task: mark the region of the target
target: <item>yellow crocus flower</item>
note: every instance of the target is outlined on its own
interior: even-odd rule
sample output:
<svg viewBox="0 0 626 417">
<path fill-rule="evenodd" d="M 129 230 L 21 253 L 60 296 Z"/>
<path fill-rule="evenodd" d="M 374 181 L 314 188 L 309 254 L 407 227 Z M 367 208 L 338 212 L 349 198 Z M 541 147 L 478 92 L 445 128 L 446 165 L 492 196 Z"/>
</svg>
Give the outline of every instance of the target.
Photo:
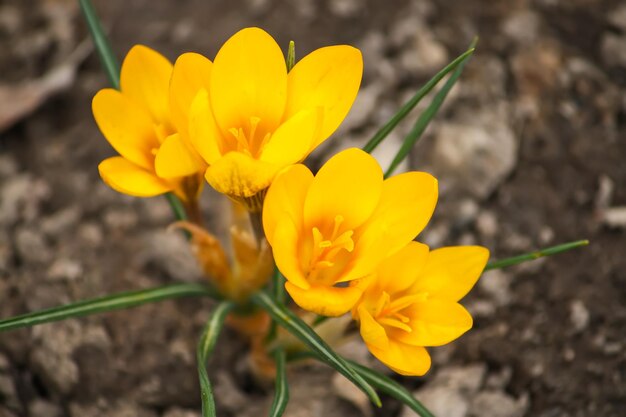
<svg viewBox="0 0 626 417">
<path fill-rule="evenodd" d="M 337 316 L 348 312 L 361 297 L 362 287 L 347 285 L 351 281 L 371 275 L 378 264 L 389 255 L 399 250 L 419 234 L 429 221 L 436 204 L 438 193 L 436 179 L 429 174 L 421 172 L 408 172 L 384 180 L 381 168 L 372 156 L 356 148 L 351 148 L 336 154 L 319 171 L 315 177 L 308 168 L 301 164 L 290 167 L 276 177 L 267 193 L 263 211 L 263 223 L 266 236 L 273 250 L 276 264 L 287 280 L 286 289 L 300 307 L 322 315 Z"/>
<path fill-rule="evenodd" d="M 412 242 L 382 262 L 376 270 L 376 274 L 354 285 L 364 288 L 363 295 L 353 310 L 353 316 L 360 322 L 360 333 L 371 353 L 395 372 L 405 375 L 414 376 L 424 375 L 430 367 L 431 359 L 425 347 L 444 345 L 456 339 L 472 327 L 472 317 L 458 301 L 468 293 L 480 276 L 488 260 L 489 252 L 486 248 L 477 246 L 448 247 L 430 251 L 427 246 L 417 242 Z"/>
<path fill-rule="evenodd" d="M 171 114 L 180 115 L 181 102 L 174 106 L 178 113 L 171 112 L 170 107 L 169 92 L 173 66 L 164 56 L 149 48 L 138 44 L 129 51 L 122 64 L 120 78 L 120 91 L 109 88 L 100 90 L 93 99 L 92 108 L 95 119 L 102 133 L 112 146 L 121 155 L 106 159 L 99 164 L 99 172 L 104 181 L 115 190 L 125 194 L 141 197 L 149 197 L 173 191 L 185 201 L 195 198 L 202 184 L 202 177 L 198 175 L 205 169 L 203 162 L 190 147 L 185 148 L 176 145 L 180 142 L 177 126 L 174 122 L 181 119 L 172 118 Z M 194 161 L 195 169 L 180 175 L 170 169 L 170 160 L 182 159 Z"/>
<path fill-rule="evenodd" d="M 363 66 L 361 52 L 354 48 L 344 45 L 325 47 L 312 52 L 297 63 L 288 74 L 282 50 L 269 34 L 258 28 L 245 28 L 234 35 L 221 47 L 212 64 L 208 59 L 197 56 L 188 62 L 188 72 L 203 73 L 202 86 L 194 95 L 193 91 L 201 82 L 195 82 L 192 87 L 181 87 L 179 91 L 172 90 L 172 98 L 182 93 L 188 101 L 193 97 L 188 117 L 188 132 L 190 142 L 208 166 L 204 177 L 214 189 L 244 203 L 250 211 L 260 211 L 264 192 L 281 168 L 301 161 L 336 130 L 347 114 L 357 94 L 361 79 Z"/>
</svg>

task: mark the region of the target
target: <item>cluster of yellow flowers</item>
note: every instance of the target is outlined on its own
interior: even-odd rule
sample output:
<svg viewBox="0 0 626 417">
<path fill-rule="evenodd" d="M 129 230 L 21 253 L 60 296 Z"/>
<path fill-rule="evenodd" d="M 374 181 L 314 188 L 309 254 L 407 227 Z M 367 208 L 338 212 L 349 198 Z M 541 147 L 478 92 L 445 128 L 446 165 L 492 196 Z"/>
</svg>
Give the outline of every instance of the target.
<svg viewBox="0 0 626 417">
<path fill-rule="evenodd" d="M 458 302 L 472 288 L 486 265 L 489 251 L 479 246 L 451 247 L 430 251 L 426 245 L 413 241 L 429 222 L 438 198 L 437 179 L 424 172 L 409 172 L 384 180 L 382 169 L 372 156 L 355 148 L 336 153 L 314 176 L 301 162 L 336 130 L 349 111 L 360 87 L 363 65 L 359 50 L 345 45 L 321 48 L 306 56 L 289 71 L 280 48 L 270 35 L 258 28 L 244 28 L 222 45 L 213 62 L 197 53 L 182 54 L 173 65 L 160 54 L 144 46 L 134 46 L 123 61 L 120 91 L 104 88 L 93 99 L 93 113 L 101 131 L 120 156 L 105 159 L 98 168 L 104 181 L 117 191 L 134 196 L 147 197 L 173 192 L 184 202 L 196 201 L 205 181 L 252 213 L 261 212 L 263 229 L 277 267 L 287 280 L 285 288 L 295 303 L 303 309 L 325 316 L 338 316 L 351 312 L 371 353 L 392 369 L 404 375 L 422 375 L 430 368 L 430 358 L 425 348 L 451 342 L 472 327 L 472 317 Z M 198 225 L 185 224 L 202 252 L 206 272 L 222 283 L 221 289 L 235 299 L 245 281 L 258 281 L 251 291 L 265 284 L 272 264 L 270 251 L 241 239 L 233 239 L 240 272 L 219 268 L 227 257 L 219 244 Z M 242 265 L 247 279 L 241 278 Z"/>
</svg>

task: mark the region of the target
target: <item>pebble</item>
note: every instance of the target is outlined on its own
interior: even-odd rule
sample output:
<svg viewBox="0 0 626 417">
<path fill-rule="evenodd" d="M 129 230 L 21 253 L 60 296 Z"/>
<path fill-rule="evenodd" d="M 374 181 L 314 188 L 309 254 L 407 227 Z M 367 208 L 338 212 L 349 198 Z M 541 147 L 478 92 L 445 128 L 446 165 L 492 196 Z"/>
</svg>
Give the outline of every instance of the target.
<svg viewBox="0 0 626 417">
<path fill-rule="evenodd" d="M 473 111 L 471 116 L 452 122 L 441 125 L 437 132 L 430 161 L 435 175 L 441 183 L 448 184 L 448 188 L 442 189 L 442 194 L 456 192 L 468 193 L 475 198 L 484 199 L 506 178 L 516 165 L 517 159 L 517 139 L 507 122 L 508 118 L 505 106 L 497 106 L 493 108 Z"/>
<path fill-rule="evenodd" d="M 363 5 L 361 0 L 329 0 L 328 6 L 332 14 L 342 18 L 349 18 L 357 16 L 362 9 Z"/>
<path fill-rule="evenodd" d="M 31 416 L 38 417 L 38 416 L 45 417 L 59 417 L 63 416 L 63 411 L 60 406 L 57 405 L 42 399 L 36 399 L 28 405 L 28 409 Z"/>
<path fill-rule="evenodd" d="M 15 236 L 15 243 L 18 256 L 25 262 L 40 263 L 46 263 L 51 259 L 52 255 L 48 246 L 42 234 L 38 230 L 22 227 L 17 230 Z"/>
<path fill-rule="evenodd" d="M 201 415 L 200 413 L 192 410 L 188 410 L 175 407 L 171 408 L 164 412 L 163 417 L 200 417 Z"/>
<path fill-rule="evenodd" d="M 589 323 L 590 319 L 590 314 L 587 308 L 584 303 L 580 300 L 575 300 L 570 303 L 570 321 L 572 324 L 573 328 L 576 333 L 579 333 L 586 329 Z"/>
<path fill-rule="evenodd" d="M 497 306 L 504 306 L 510 304 L 511 298 L 510 286 L 512 281 L 512 277 L 500 270 L 494 270 L 483 273 L 478 283 L 480 289 L 489 295 L 490 298 L 494 301 Z"/>
<path fill-rule="evenodd" d="M 626 35 L 618 35 L 611 33 L 605 33 L 601 42 L 601 50 L 603 59 L 606 64 L 610 66 L 615 66 L 626 67 Z"/>
<path fill-rule="evenodd" d="M 41 222 L 41 231 L 48 236 L 59 236 L 66 233 L 74 229 L 81 216 L 81 209 L 76 205 L 61 210 L 51 215 L 44 218 Z"/>
<path fill-rule="evenodd" d="M 524 416 L 529 407 L 529 400 L 527 396 L 523 396 L 517 400 L 502 391 L 485 391 L 477 394 L 472 400 L 469 415 L 471 417 L 520 417 Z"/>
<path fill-rule="evenodd" d="M 203 274 L 193 254 L 188 241 L 184 238 L 182 234 L 175 231 L 167 231 L 159 230 L 146 235 L 143 240 L 142 250 L 138 255 L 138 260 L 141 265 L 145 265 L 149 264 L 168 274 L 174 280 L 186 282 L 193 282 L 203 279 Z"/>
<path fill-rule="evenodd" d="M 84 271 L 82 265 L 77 261 L 65 258 L 57 258 L 52 264 L 48 270 L 47 275 L 50 280 L 57 281 L 71 281 L 76 280 L 83 276 Z"/>
</svg>

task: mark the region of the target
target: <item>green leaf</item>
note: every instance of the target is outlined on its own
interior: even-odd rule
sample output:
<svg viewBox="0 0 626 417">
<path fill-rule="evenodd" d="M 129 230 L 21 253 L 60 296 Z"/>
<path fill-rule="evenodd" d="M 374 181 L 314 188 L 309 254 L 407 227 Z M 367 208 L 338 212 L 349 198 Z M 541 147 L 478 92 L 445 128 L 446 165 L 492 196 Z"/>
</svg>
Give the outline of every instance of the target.
<svg viewBox="0 0 626 417">
<path fill-rule="evenodd" d="M 120 68 L 116 57 L 112 50 L 101 25 L 100 21 L 90 0 L 79 0 L 80 5 L 100 59 L 112 86 L 118 90 L 120 86 Z"/>
<path fill-rule="evenodd" d="M 193 296 L 204 296 L 217 297 L 216 292 L 206 285 L 191 283 L 182 283 L 149 289 L 125 292 L 89 300 L 81 301 L 74 303 L 0 320 L 0 332 L 30 326 L 103 312 L 129 308 L 148 303 L 152 303 L 168 299 Z"/>
<path fill-rule="evenodd" d="M 287 72 L 290 72 L 293 67 L 294 67 L 295 63 L 295 41 L 291 40 L 288 47 L 288 52 L 286 62 L 287 68 Z"/>
<path fill-rule="evenodd" d="M 276 364 L 276 369 L 275 392 L 270 411 L 270 417 L 278 417 L 282 416 L 289 400 L 289 391 L 286 373 L 286 357 L 284 349 L 282 347 L 278 347 L 273 354 Z"/>
<path fill-rule="evenodd" d="M 588 240 L 579 240 L 542 249 L 532 252 L 497 261 L 489 262 L 485 267 L 484 271 L 503 268 L 534 260 L 542 257 L 549 256 L 561 253 L 590 244 Z"/>
<path fill-rule="evenodd" d="M 206 363 L 214 348 L 228 313 L 234 308 L 235 304 L 229 301 L 224 301 L 218 305 L 205 326 L 197 347 L 197 365 L 201 389 L 202 413 L 202 417 L 216 417 L 216 410 L 211 385 L 206 367 Z"/>
<path fill-rule="evenodd" d="M 302 341 L 306 345 L 320 356 L 326 363 L 334 368 L 352 382 L 366 394 L 375 405 L 381 406 L 379 397 L 369 384 L 351 368 L 349 364 L 336 353 L 332 349 L 322 338 L 295 314 L 283 305 L 278 303 L 265 292 L 259 292 L 252 297 L 252 301 L 268 312 L 272 318 L 287 330 Z"/>
<path fill-rule="evenodd" d="M 364 151 L 370 153 L 380 144 L 426 95 L 450 72 L 470 57 L 473 53 L 474 49 L 470 48 L 454 60 L 439 72 L 430 80 L 406 103 L 399 110 L 370 140 L 363 148 Z"/>
<path fill-rule="evenodd" d="M 423 133 L 440 108 L 448 94 L 460 76 L 467 60 L 463 60 L 458 65 L 453 73 L 426 109 L 419 117 L 416 123 L 405 139 L 400 149 L 396 155 L 385 173 L 385 178 L 389 177 L 403 160 L 407 157 L 412 148 Z M 475 39 L 470 46 L 469 51 L 473 51 L 477 40 Z"/>
<path fill-rule="evenodd" d="M 400 401 L 409 407 L 422 417 L 436 417 L 420 402 L 403 386 L 389 377 L 376 371 L 352 361 L 348 361 L 355 371 L 372 386 L 392 397 Z"/>
</svg>

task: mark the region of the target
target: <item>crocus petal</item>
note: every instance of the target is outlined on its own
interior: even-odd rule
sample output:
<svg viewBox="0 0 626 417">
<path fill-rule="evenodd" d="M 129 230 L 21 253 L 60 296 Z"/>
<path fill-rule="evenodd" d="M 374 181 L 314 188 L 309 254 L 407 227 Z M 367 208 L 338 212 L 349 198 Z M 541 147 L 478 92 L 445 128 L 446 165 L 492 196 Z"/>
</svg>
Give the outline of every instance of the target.
<svg viewBox="0 0 626 417">
<path fill-rule="evenodd" d="M 263 223 L 266 236 L 273 236 L 277 223 L 286 218 L 290 219 L 299 232 L 302 226 L 304 201 L 310 185 L 313 180 L 313 175 L 309 169 L 303 165 L 299 164 L 287 168 L 276 177 L 269 188 L 265 198 L 263 210 Z"/>
<path fill-rule="evenodd" d="M 122 193 L 138 197 L 150 197 L 162 194 L 170 191 L 174 188 L 165 181 L 159 178 L 154 174 L 130 162 L 122 157 L 112 157 L 101 162 L 98 167 L 101 176 L 105 183 L 115 190 Z"/>
<path fill-rule="evenodd" d="M 192 149 L 191 150 L 179 134 L 174 134 L 167 137 L 159 149 L 155 157 L 155 170 L 157 175 L 162 178 L 171 179 L 191 175 L 199 172 L 205 167 L 200 162 Z"/>
<path fill-rule="evenodd" d="M 236 33 L 224 44 L 215 57 L 211 78 L 209 92 L 215 117 L 223 132 L 233 128 L 249 129 L 252 117 L 260 118 L 259 127 L 261 134 L 274 131 L 280 122 L 285 109 L 287 86 L 287 73 L 282 51 L 273 38 L 266 32 L 258 28 L 246 28 Z"/>
<path fill-rule="evenodd" d="M 383 290 L 392 295 L 403 291 L 411 287 L 415 282 L 420 273 L 425 266 L 429 255 L 429 249 L 427 245 L 412 241 L 399 251 L 383 260 L 377 268 L 377 279 L 375 283 L 376 288 Z"/>
<path fill-rule="evenodd" d="M 321 135 L 313 147 L 317 146 L 334 132 L 347 115 L 357 95 L 361 80 L 363 69 L 362 55 L 358 49 L 345 45 L 339 45 L 317 49 L 299 61 L 288 75 L 288 93 L 286 117 L 290 117 L 303 109 L 321 106 L 324 110 L 324 121 Z"/>
<path fill-rule="evenodd" d="M 136 45 L 127 54 L 122 65 L 120 77 L 120 86 L 121 92 L 135 102 L 148 109 L 155 123 L 169 125 L 170 121 L 168 99 L 168 89 L 173 67 L 169 60 L 157 52 L 143 45 Z"/>
<path fill-rule="evenodd" d="M 384 181 L 380 201 L 374 212 L 368 221 L 363 227 L 363 245 L 374 249 L 374 242 L 383 242 L 389 253 L 393 253 L 415 238 L 424 228 L 429 221 L 436 206 L 438 195 L 438 182 L 432 175 L 422 172 L 408 172 L 390 178 Z M 384 231 L 382 236 L 373 231 Z"/>
<path fill-rule="evenodd" d="M 212 66 L 212 62 L 202 55 L 195 53 L 185 53 L 178 57 L 174 65 L 169 87 L 169 103 L 172 120 L 178 131 L 186 131 L 188 127 L 188 117 L 192 102 L 198 92 L 203 88 L 208 91 Z"/>
<path fill-rule="evenodd" d="M 440 346 L 451 342 L 459 337 L 466 332 L 472 327 L 473 321 L 471 316 L 463 306 L 455 302 L 443 300 L 430 300 L 415 303 L 402 312 L 410 318 L 409 326 L 413 329 L 410 333 L 395 328 L 392 332 L 394 338 L 404 343 L 417 346 Z"/>
<path fill-rule="evenodd" d="M 357 310 L 360 324 L 360 334 L 364 341 L 368 346 L 372 346 L 377 349 L 385 349 L 388 347 L 389 341 L 385 330 L 371 315 L 363 305 L 360 305 Z"/>
<path fill-rule="evenodd" d="M 319 170 L 312 183 L 305 201 L 304 212 L 305 226 L 319 226 L 328 221 L 332 222 L 338 216 L 342 216 L 344 220 L 342 227 L 346 230 L 353 229 L 365 222 L 372 213 L 379 201 L 383 184 L 382 170 L 374 158 L 361 150 L 354 148 L 350 148 L 335 155 Z"/>
<path fill-rule="evenodd" d="M 362 293 L 359 288 L 353 287 L 337 287 L 317 286 L 311 285 L 309 289 L 303 289 L 287 281 L 285 288 L 297 305 L 304 309 L 321 315 L 335 317 L 342 315 L 351 310 L 359 299 Z"/>
<path fill-rule="evenodd" d="M 368 348 L 373 355 L 390 368 L 397 373 L 407 376 L 422 376 L 430 369 L 431 361 L 429 354 L 424 347 L 408 345 L 390 338 L 387 349 L 379 349 L 374 346 L 368 345 Z"/>
<path fill-rule="evenodd" d="M 266 235 L 271 246 L 276 264 L 279 270 L 288 281 L 302 289 L 306 290 L 310 288 L 310 285 L 302 273 L 299 262 L 298 243 L 299 236 L 295 225 L 289 218 L 285 218 L 278 221 L 274 230 L 274 233 Z"/>
<path fill-rule="evenodd" d="M 205 161 L 209 166 L 222 156 L 220 149 L 221 133 L 215 121 L 210 105 L 208 94 L 205 89 L 201 89 L 196 95 L 192 102 L 189 112 L 189 140 L 192 146 Z"/>
<path fill-rule="evenodd" d="M 265 161 L 283 166 L 299 162 L 305 158 L 311 148 L 312 143 L 316 142 L 320 130 L 322 118 L 322 112 L 315 109 L 301 111 L 279 126 L 277 130 L 273 133 L 267 144 L 263 148 L 260 159 Z"/>
<path fill-rule="evenodd" d="M 483 271 L 489 257 L 489 252 L 486 248 L 478 246 L 460 246 L 442 248 L 432 251 L 429 255 L 427 263 L 411 291 L 427 292 L 430 298 L 435 298 L 453 301 L 457 301 L 464 297 L 473 287 Z"/>
<path fill-rule="evenodd" d="M 93 97 L 92 106 L 94 117 L 98 126 L 105 137 L 117 152 L 131 162 L 141 167 L 152 170 L 153 158 L 152 150 L 159 148 L 159 142 L 156 136 L 152 121 L 148 113 L 138 105 L 126 97 L 118 91 L 111 89 L 102 89 Z"/>
<path fill-rule="evenodd" d="M 280 167 L 254 159 L 245 154 L 237 152 L 229 152 L 207 168 L 205 176 L 206 180 L 216 191 L 235 197 L 251 197 L 268 187 L 276 174 Z"/>
</svg>

